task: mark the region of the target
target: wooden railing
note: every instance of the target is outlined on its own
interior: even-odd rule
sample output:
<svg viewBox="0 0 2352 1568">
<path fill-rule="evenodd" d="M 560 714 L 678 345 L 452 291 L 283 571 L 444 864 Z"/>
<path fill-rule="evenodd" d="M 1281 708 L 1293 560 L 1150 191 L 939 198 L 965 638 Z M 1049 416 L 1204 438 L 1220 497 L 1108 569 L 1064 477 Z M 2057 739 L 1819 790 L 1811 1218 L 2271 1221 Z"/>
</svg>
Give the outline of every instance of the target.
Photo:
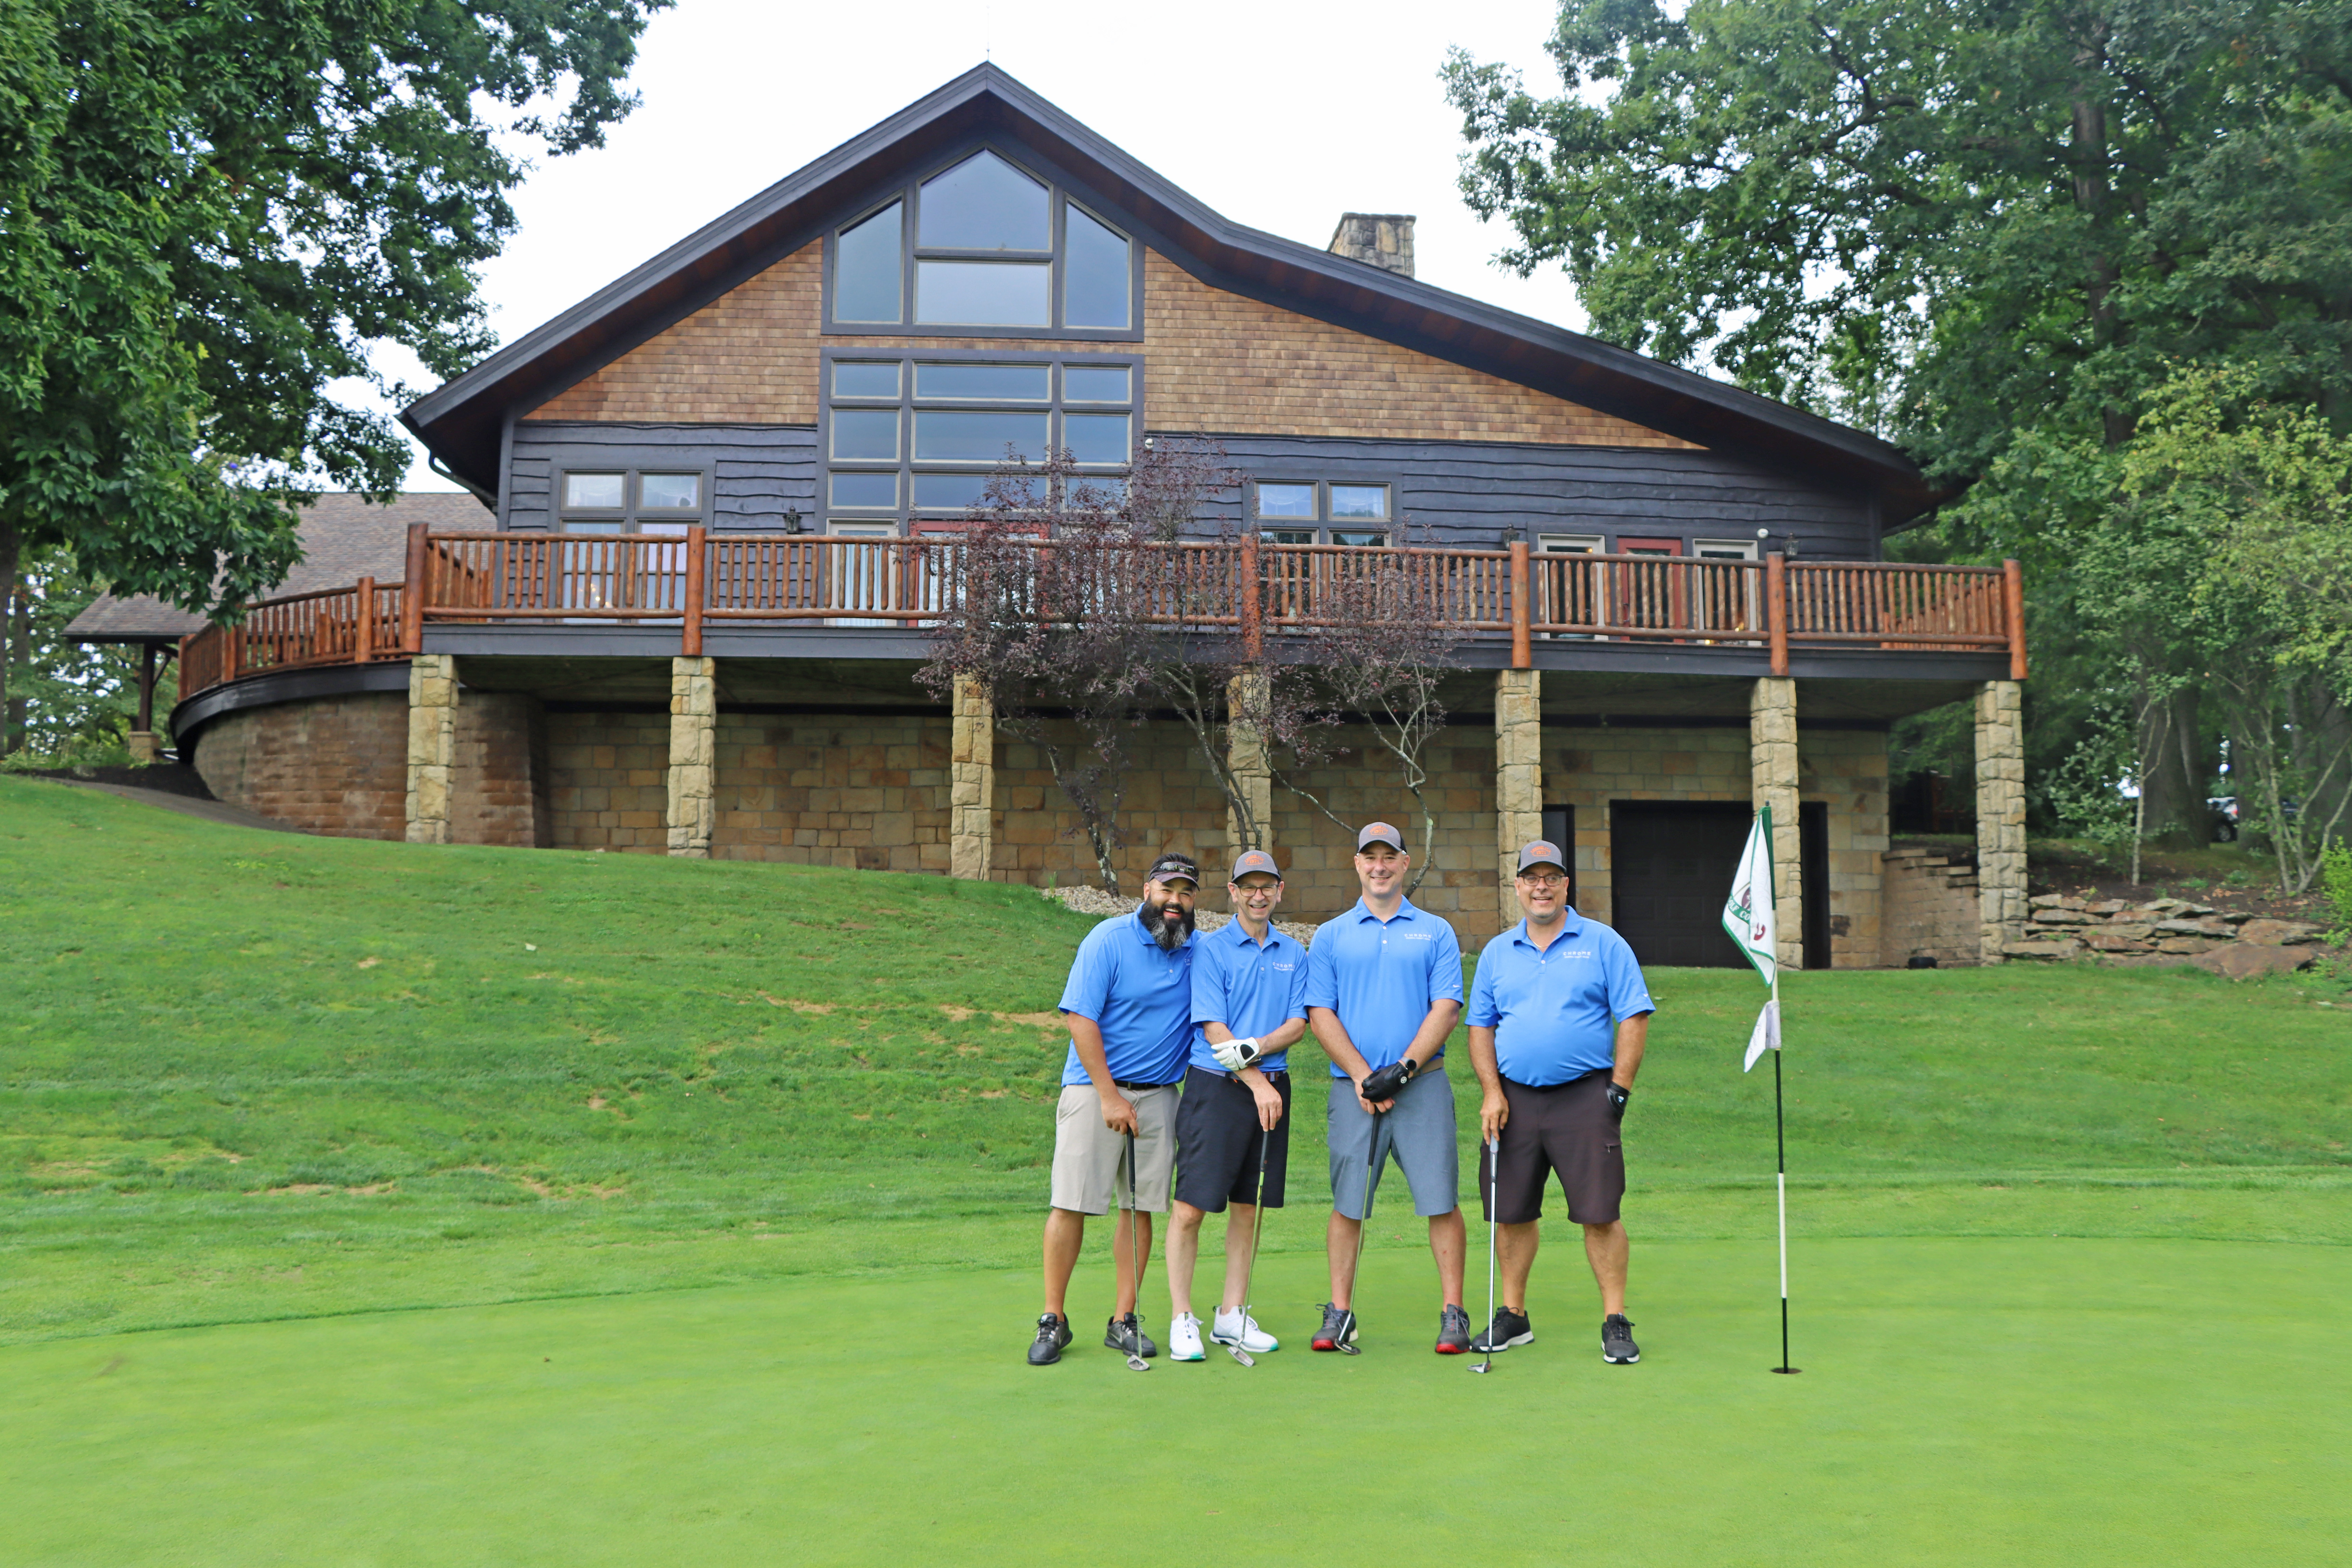
<svg viewBox="0 0 2352 1568">
<path fill-rule="evenodd" d="M 1509 638 L 1513 667 L 1530 667 L 1536 638 L 1754 647 L 1766 651 L 1773 674 L 1787 674 L 1791 647 L 2009 652 L 2012 679 L 2026 673 L 2019 563 L 1998 568 L 1788 561 L 1776 554 L 1759 563 L 1633 554 L 1537 554 L 1523 543 L 1498 550 L 1273 545 L 1248 539 L 1138 548 L 1174 552 L 1150 578 L 1170 616 L 1203 627 L 1231 627 L 1255 650 L 1265 637 L 1329 625 L 1356 585 L 1372 577 L 1408 587 L 1412 601 L 1471 638 Z M 421 648 L 425 624 L 628 624 L 677 626 L 682 653 L 698 657 L 709 622 L 919 627 L 936 623 L 963 581 L 966 546 L 961 537 L 866 538 L 721 533 L 592 534 L 425 531 L 411 530 L 406 578 L 421 591 L 370 584 L 259 603 L 238 628 L 211 628 L 183 645 L 183 694 L 263 671 L 404 656 Z"/>
</svg>

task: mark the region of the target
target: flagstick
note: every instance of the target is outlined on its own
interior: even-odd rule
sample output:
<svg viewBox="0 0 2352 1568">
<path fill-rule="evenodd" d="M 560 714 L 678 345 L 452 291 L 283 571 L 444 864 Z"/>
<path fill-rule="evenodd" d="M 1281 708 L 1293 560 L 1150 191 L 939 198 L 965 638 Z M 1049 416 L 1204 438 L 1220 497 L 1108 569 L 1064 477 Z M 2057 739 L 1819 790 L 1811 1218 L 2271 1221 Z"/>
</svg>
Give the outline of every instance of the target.
<svg viewBox="0 0 2352 1568">
<path fill-rule="evenodd" d="M 1780 1308 L 1783 1353 L 1781 1364 L 1771 1371 L 1790 1375 L 1801 1371 L 1790 1365 L 1788 1261 L 1785 1184 L 1785 1126 L 1783 1110 L 1780 1050 L 1777 1043 L 1771 1052 L 1775 1069 L 1776 1152 L 1780 1289 Z M 1778 966 L 1776 963 L 1772 988 L 1772 1005 L 1778 1022 Z"/>
</svg>

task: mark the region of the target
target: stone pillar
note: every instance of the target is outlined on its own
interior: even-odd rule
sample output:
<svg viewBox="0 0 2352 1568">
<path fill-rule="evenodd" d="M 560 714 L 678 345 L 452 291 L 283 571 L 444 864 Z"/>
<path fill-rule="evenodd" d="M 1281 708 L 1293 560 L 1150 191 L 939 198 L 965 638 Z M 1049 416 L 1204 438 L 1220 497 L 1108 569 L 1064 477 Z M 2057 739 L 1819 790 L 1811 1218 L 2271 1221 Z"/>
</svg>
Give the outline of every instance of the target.
<svg viewBox="0 0 2352 1568">
<path fill-rule="evenodd" d="M 442 844 L 450 842 L 450 805 L 457 689 L 455 656 L 417 654 L 410 661 L 405 838 L 410 843 Z"/>
<path fill-rule="evenodd" d="M 1515 921 L 1517 908 L 1514 888 L 1517 851 L 1526 843 L 1543 837 L 1543 791 L 1540 761 L 1540 671 L 1530 668 L 1498 670 L 1496 679 L 1496 787 L 1498 863 L 1498 930 Z M 1573 857 L 1573 845 L 1561 845 L 1563 854 Z"/>
<path fill-rule="evenodd" d="M 709 858 L 715 819 L 716 702 L 715 658 L 673 658 L 667 802 L 667 852 L 671 857 Z"/>
<path fill-rule="evenodd" d="M 1227 814 L 1227 845 L 1230 858 L 1248 848 L 1273 849 L 1275 837 L 1272 813 L 1272 773 L 1260 721 L 1265 710 L 1267 693 L 1267 677 L 1261 670 L 1234 677 L 1228 685 L 1229 739 L 1228 765 L 1258 827 L 1255 834 L 1246 833 L 1229 803 Z"/>
<path fill-rule="evenodd" d="M 158 761 L 160 753 L 158 737 L 154 731 L 146 730 L 135 730 L 128 732 L 127 739 L 129 753 L 134 763 L 152 763 Z"/>
<path fill-rule="evenodd" d="M 992 867 L 994 734 L 992 705 L 978 680 L 962 676 L 953 687 L 950 767 L 950 875 L 959 879 L 989 880 Z"/>
<path fill-rule="evenodd" d="M 1795 681 L 1791 678 L 1757 679 L 1750 696 L 1751 803 L 1754 807 L 1770 806 L 1773 821 L 1772 853 L 1778 927 L 1778 963 L 1792 971 L 1803 967 L 1803 898 L 1799 808 L 1800 775 Z"/>
<path fill-rule="evenodd" d="M 1981 961 L 1989 964 L 2003 962 L 2005 944 L 2021 940 L 2027 910 L 2027 878 L 2021 684 L 2011 679 L 1985 682 L 1975 701 L 1975 737 L 1979 892 Z"/>
</svg>

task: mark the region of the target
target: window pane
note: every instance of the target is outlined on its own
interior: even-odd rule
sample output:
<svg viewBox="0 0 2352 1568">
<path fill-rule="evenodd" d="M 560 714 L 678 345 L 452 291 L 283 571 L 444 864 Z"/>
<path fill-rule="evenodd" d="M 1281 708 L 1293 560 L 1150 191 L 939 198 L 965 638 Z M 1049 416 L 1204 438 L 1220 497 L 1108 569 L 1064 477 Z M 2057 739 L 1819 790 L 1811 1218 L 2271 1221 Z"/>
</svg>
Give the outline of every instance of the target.
<svg viewBox="0 0 2352 1568">
<path fill-rule="evenodd" d="M 873 398 L 897 398 L 899 387 L 900 363 L 895 361 L 879 363 L 865 362 L 837 362 L 834 367 L 833 395 L 836 397 Z"/>
<path fill-rule="evenodd" d="M 975 461 L 992 464 L 1003 461 L 1008 445 L 1018 456 L 1034 460 L 1042 457 L 1047 436 L 1047 416 L 1042 412 L 973 412 L 922 410 L 917 412 L 914 456 L 918 460 Z"/>
<path fill-rule="evenodd" d="M 1122 329 L 1129 325 L 1129 253 L 1128 241 L 1071 205 L 1066 205 L 1065 300 L 1067 326 Z"/>
<path fill-rule="evenodd" d="M 831 476 L 831 504 L 837 507 L 896 507 L 898 496 L 898 473 L 835 473 Z"/>
<path fill-rule="evenodd" d="M 919 398 L 974 399 L 1045 402 L 1050 397 L 1049 365 L 1040 364 L 922 363 L 916 367 L 916 395 Z"/>
<path fill-rule="evenodd" d="M 1337 545 L 1364 547 L 1381 547 L 1387 543 L 1385 531 L 1334 529 L 1331 534 L 1332 542 Z"/>
<path fill-rule="evenodd" d="M 624 473 L 569 473 L 565 476 L 562 504 L 565 510 L 580 509 L 621 510 L 624 504 Z"/>
<path fill-rule="evenodd" d="M 902 204 L 894 203 L 839 236 L 835 251 L 835 317 L 841 321 L 895 322 L 901 321 Z"/>
<path fill-rule="evenodd" d="M 1261 483 L 1256 486 L 1257 516 L 1267 518 L 1312 518 L 1316 517 L 1316 487 L 1312 484 L 1286 483 Z"/>
<path fill-rule="evenodd" d="M 986 475 L 956 473 L 918 473 L 914 478 L 914 502 L 919 509 L 963 510 L 980 503 L 988 482 Z"/>
<path fill-rule="evenodd" d="M 619 521 L 573 521 L 563 523 L 563 532 L 616 534 L 622 532 L 625 525 Z"/>
<path fill-rule="evenodd" d="M 1363 519 L 1385 519 L 1388 515 L 1388 488 L 1383 485 L 1335 484 L 1330 487 L 1330 517 L 1335 520 Z"/>
<path fill-rule="evenodd" d="M 659 473 L 646 472 L 640 477 L 640 506 L 645 509 L 662 510 L 698 510 L 700 506 L 700 475 L 696 473 Z"/>
<path fill-rule="evenodd" d="M 1097 366 L 1071 365 L 1065 368 L 1065 400 L 1069 402 L 1125 403 L 1129 400 L 1130 374 L 1128 366 Z"/>
<path fill-rule="evenodd" d="M 1129 416 L 1121 415 L 1066 415 L 1064 421 L 1064 442 L 1079 463 L 1100 464 L 1124 464 L 1129 458 Z"/>
<path fill-rule="evenodd" d="M 1048 326 L 1047 300 L 1050 268 L 1043 264 L 923 261 L 918 263 L 918 321 L 926 324 Z"/>
<path fill-rule="evenodd" d="M 1046 251 L 1052 248 L 1046 189 L 992 153 L 983 152 L 922 184 L 919 194 L 919 242 L 922 247 L 961 249 Z"/>
<path fill-rule="evenodd" d="M 895 409 L 879 410 L 835 410 L 832 416 L 832 457 L 836 459 L 859 460 L 895 460 L 898 455 L 899 413 Z"/>
<path fill-rule="evenodd" d="M 1315 531 L 1310 529 L 1266 529 L 1261 531 L 1261 537 L 1265 542 L 1288 545 L 1311 545 L 1316 542 Z"/>
</svg>

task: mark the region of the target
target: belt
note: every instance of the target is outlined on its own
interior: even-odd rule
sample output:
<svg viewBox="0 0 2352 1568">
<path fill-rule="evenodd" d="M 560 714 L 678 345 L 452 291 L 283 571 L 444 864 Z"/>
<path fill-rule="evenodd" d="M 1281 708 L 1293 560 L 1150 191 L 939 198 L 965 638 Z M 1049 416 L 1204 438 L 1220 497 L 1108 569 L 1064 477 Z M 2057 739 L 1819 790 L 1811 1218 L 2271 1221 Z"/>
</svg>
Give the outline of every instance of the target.
<svg viewBox="0 0 2352 1568">
<path fill-rule="evenodd" d="M 1509 1087 L 1535 1092 L 1550 1092 L 1572 1087 L 1596 1076 L 1606 1076 L 1613 1073 L 1613 1068 L 1593 1068 L 1574 1078 L 1551 1085 L 1532 1085 L 1502 1076 L 1502 1081 Z"/>
<path fill-rule="evenodd" d="M 1122 1090 L 1138 1091 L 1177 1087 L 1175 1084 L 1148 1083 L 1132 1082 L 1114 1079 L 1115 1086 Z"/>
</svg>

